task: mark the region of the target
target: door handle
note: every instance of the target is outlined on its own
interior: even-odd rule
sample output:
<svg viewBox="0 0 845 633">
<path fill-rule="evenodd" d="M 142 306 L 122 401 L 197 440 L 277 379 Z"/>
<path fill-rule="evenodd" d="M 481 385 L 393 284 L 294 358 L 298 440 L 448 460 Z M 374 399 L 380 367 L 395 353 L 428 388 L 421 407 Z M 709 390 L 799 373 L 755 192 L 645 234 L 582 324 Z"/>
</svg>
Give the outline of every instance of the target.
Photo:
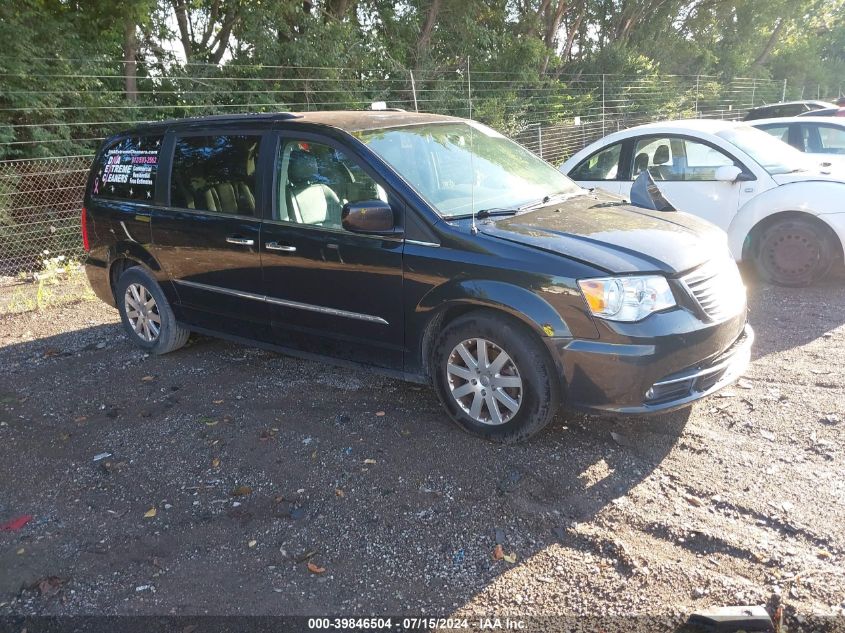
<svg viewBox="0 0 845 633">
<path fill-rule="evenodd" d="M 294 252 L 297 250 L 295 246 L 280 244 L 274 241 L 272 242 L 267 242 L 264 247 L 268 250 L 278 251 L 285 252 Z"/>
<path fill-rule="evenodd" d="M 254 246 L 254 240 L 252 239 L 234 236 L 226 236 L 226 242 L 231 244 L 247 246 Z"/>
</svg>

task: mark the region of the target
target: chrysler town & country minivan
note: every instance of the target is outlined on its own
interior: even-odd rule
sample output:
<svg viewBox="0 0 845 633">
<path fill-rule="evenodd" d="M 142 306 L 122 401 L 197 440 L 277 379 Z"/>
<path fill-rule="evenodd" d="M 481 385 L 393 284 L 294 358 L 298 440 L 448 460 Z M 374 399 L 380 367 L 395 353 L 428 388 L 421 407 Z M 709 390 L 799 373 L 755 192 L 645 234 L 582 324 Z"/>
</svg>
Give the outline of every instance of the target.
<svg viewBox="0 0 845 633">
<path fill-rule="evenodd" d="M 516 442 L 542 429 L 563 405 L 587 411 L 644 414 L 684 407 L 734 381 L 748 365 L 753 334 L 746 322 L 745 290 L 721 229 L 681 212 L 646 211 L 607 194 L 583 189 L 524 148 L 478 122 L 446 116 L 389 111 L 346 111 L 218 116 L 145 124 L 105 140 L 93 163 L 81 215 L 87 274 L 98 297 L 117 307 L 130 339 L 153 354 L 177 350 L 193 331 L 266 346 L 291 354 L 372 368 L 410 381 L 431 382 L 450 417 L 466 430 L 497 441 Z"/>
</svg>

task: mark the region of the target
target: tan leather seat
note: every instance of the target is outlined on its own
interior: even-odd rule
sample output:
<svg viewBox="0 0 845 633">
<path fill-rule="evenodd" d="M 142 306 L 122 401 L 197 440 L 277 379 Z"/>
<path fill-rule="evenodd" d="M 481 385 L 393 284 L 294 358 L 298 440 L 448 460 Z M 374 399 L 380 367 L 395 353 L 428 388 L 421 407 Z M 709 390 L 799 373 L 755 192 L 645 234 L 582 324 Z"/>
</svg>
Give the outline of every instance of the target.
<svg viewBox="0 0 845 633">
<path fill-rule="evenodd" d="M 319 172 L 316 158 L 311 154 L 302 150 L 295 150 L 291 152 L 288 174 L 291 209 L 295 221 L 299 223 L 334 226 L 341 227 L 341 206 L 339 198 L 331 188 L 324 184 L 318 182 Z"/>
</svg>

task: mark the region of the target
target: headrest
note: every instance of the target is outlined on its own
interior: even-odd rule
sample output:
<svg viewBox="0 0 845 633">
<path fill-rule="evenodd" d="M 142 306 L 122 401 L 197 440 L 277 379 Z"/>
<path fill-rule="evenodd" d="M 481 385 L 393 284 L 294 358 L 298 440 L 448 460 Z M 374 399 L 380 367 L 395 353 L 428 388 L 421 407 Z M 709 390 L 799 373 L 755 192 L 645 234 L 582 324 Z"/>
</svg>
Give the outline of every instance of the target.
<svg viewBox="0 0 845 633">
<path fill-rule="evenodd" d="M 645 170 L 648 166 L 649 160 L 648 155 L 644 152 L 640 152 L 636 157 L 634 161 L 634 168 L 639 171 Z"/>
<path fill-rule="evenodd" d="M 318 173 L 318 166 L 316 158 L 313 154 L 299 149 L 291 151 L 288 172 L 289 179 L 293 185 L 298 186 L 304 185 L 314 180 Z"/>
<path fill-rule="evenodd" d="M 661 165 L 670 162 L 670 151 L 668 145 L 660 145 L 656 150 L 654 155 L 653 162 L 656 165 Z"/>
</svg>

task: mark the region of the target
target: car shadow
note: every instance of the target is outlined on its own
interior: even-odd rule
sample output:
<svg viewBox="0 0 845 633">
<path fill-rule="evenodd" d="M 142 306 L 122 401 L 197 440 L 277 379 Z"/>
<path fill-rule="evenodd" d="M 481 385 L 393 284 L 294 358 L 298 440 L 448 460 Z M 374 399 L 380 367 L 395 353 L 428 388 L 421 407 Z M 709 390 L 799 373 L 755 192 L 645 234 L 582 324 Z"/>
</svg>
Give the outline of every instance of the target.
<svg viewBox="0 0 845 633">
<path fill-rule="evenodd" d="M 0 598 L 14 612 L 51 614 L 100 612 L 121 614 L 184 613 L 314 614 L 341 613 L 448 614 L 514 566 L 494 556 L 496 544 L 524 561 L 555 544 L 596 554 L 612 545 L 572 529 L 591 520 L 649 476 L 679 441 L 689 414 L 687 410 L 634 422 L 562 412 L 544 433 L 518 446 L 499 446 L 464 434 L 446 419 L 432 390 L 350 369 L 339 368 L 206 338 L 197 338 L 184 350 L 154 358 L 128 344 L 118 323 L 92 327 L 0 348 L 4 379 L 0 392 L 0 520 L 26 513 L 34 517 L 19 533 L 0 532 Z M 61 600 L 50 599 L 37 588 L 44 578 L 61 578 Z M 136 587 L 156 586 L 155 594 Z"/>
<path fill-rule="evenodd" d="M 755 329 L 756 337 L 752 353 L 753 359 L 799 347 L 823 337 L 834 329 L 845 323 L 845 271 L 840 266 L 825 280 L 811 287 L 795 288 L 777 286 L 763 282 L 747 269 L 742 270 L 748 293 L 748 320 Z"/>
</svg>

